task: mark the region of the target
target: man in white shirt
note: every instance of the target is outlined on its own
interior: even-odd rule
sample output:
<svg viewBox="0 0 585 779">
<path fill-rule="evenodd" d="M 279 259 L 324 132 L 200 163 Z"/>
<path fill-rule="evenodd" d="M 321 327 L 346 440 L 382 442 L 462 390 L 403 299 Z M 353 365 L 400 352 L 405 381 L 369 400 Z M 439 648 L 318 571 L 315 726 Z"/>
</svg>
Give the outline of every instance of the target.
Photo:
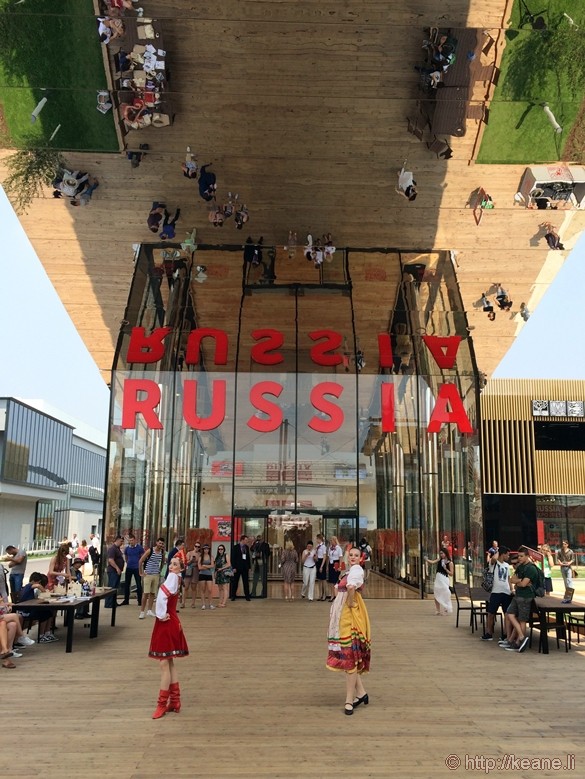
<svg viewBox="0 0 585 779">
<path fill-rule="evenodd" d="M 305 549 L 302 554 L 301 560 L 302 564 L 303 584 L 300 596 L 304 599 L 308 594 L 308 600 L 312 602 L 314 599 L 314 587 L 316 575 L 316 550 L 314 549 L 312 541 L 308 541 Z"/>
<path fill-rule="evenodd" d="M 493 585 L 487 609 L 487 621 L 486 632 L 482 635 L 481 639 L 485 641 L 492 641 L 496 615 L 500 607 L 502 608 L 504 615 L 512 599 L 509 579 L 510 573 L 510 567 L 508 561 L 509 549 L 503 545 L 498 548 L 493 549 L 489 562 L 490 569 L 493 573 Z"/>
</svg>

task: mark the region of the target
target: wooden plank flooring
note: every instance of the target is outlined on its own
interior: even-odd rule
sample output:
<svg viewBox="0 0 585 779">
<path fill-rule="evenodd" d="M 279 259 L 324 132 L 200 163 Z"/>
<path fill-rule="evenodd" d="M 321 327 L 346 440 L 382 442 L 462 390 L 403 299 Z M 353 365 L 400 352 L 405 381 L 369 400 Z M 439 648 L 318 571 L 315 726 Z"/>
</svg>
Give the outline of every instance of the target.
<svg viewBox="0 0 585 779">
<path fill-rule="evenodd" d="M 372 701 L 349 718 L 343 715 L 344 679 L 325 669 L 327 604 L 268 600 L 249 603 L 239 601 L 215 612 L 186 609 L 180 613 L 192 655 L 178 662 L 183 699 L 182 713 L 151 720 L 158 689 L 158 666 L 146 657 L 153 620 L 139 621 L 136 605 L 118 610 L 118 626 L 112 630 L 104 613 L 98 639 L 90 642 L 81 623 L 77 622 L 73 654 L 66 656 L 62 642 L 25 649 L 16 671 L 0 670 L 4 711 L 0 773 L 25 779 L 56 779 L 72 769 L 89 779 L 111 775 L 124 779 L 153 779 L 178 773 L 195 777 L 293 779 L 316 776 L 333 777 L 357 772 L 364 777 L 424 779 L 454 775 L 445 765 L 447 755 L 501 757 L 508 752 L 518 757 L 565 757 L 568 752 L 576 755 L 576 770 L 566 774 L 580 776 L 585 759 L 582 733 L 585 726 L 580 678 L 585 660 L 585 644 L 576 645 L 568 655 L 552 646 L 550 656 L 539 655 L 535 647 L 522 655 L 502 651 L 495 642 L 481 642 L 466 626 L 454 627 L 454 617 L 434 618 L 432 601 L 368 600 L 373 633 L 372 672 L 364 679 Z M 554 772 L 528 770 L 491 774 L 497 776 L 552 776 Z M 489 716 L 490 707 L 505 710 L 505 716 Z M 559 684 L 563 685 L 564 704 L 558 704 Z M 475 775 L 475 771 L 460 769 L 460 775 Z"/>
<path fill-rule="evenodd" d="M 300 247 L 308 231 L 316 236 L 331 231 L 337 246 L 459 250 L 457 276 L 480 369 L 489 376 L 524 325 L 518 312 L 521 301 L 533 312 L 566 255 L 547 252 L 539 225 L 542 215 L 513 205 L 513 198 L 525 166 L 482 166 L 471 164 L 480 124 L 468 119 L 466 136 L 453 140 L 454 159 L 439 160 L 406 132 L 406 117 L 414 113 L 419 95 L 413 66 L 419 59 L 423 28 L 430 24 L 487 28 L 494 35 L 508 17 L 506 1 L 451 0 L 438 6 L 430 0 L 390 4 L 375 0 L 315 3 L 308 0 L 227 0 L 222 5 L 176 0 L 164 4 L 144 0 L 145 13 L 161 18 L 172 72 L 176 121 L 172 127 L 130 133 L 126 140 L 131 148 L 148 141 L 152 150 L 138 169 L 131 169 L 124 155 L 67 154 L 70 164 L 96 174 L 101 182 L 89 208 L 75 209 L 48 196 L 37 201 L 21 221 L 61 299 L 107 381 L 132 274 L 133 243 L 152 240 L 145 223 L 151 200 L 164 198 L 170 207 L 182 206 L 178 237 L 197 226 L 198 240 L 207 243 L 239 243 L 249 231 L 269 244 L 286 245 L 289 229 L 297 230 Z M 238 233 L 231 222 L 218 232 L 207 222 L 207 207 L 198 197 L 197 184 L 182 177 L 179 166 L 187 143 L 195 149 L 201 164 L 213 160 L 221 200 L 230 189 L 250 208 L 247 230 Z M 234 318 L 239 279 L 229 294 L 219 301 L 206 284 L 199 291 L 201 319 Z M 482 293 L 502 281 L 515 305 L 510 313 L 499 312 L 495 322 L 489 322 L 478 304 Z M 408 203 L 394 192 L 396 172 L 407 157 L 421 190 L 416 203 Z M 466 202 L 480 184 L 488 190 L 497 205 L 477 228 Z M 359 289 L 358 330 L 367 330 L 368 316 L 379 307 L 380 286 L 374 283 Z M 568 213 L 562 236 L 570 248 L 585 225 L 584 212 Z M 266 298 L 263 325 L 279 321 L 278 296 Z M 385 269 L 390 279 L 398 275 L 390 254 Z M 486 85 L 477 83 L 474 98 L 485 96 Z M 564 215 L 559 211 L 554 220 L 560 225 Z M 360 328 L 360 309 L 366 324 Z"/>
</svg>

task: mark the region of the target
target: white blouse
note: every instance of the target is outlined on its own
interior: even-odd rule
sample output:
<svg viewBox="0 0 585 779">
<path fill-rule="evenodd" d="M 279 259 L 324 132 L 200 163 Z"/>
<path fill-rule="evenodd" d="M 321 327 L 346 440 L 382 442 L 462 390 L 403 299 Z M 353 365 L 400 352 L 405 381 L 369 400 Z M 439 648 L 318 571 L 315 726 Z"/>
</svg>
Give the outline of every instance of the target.
<svg viewBox="0 0 585 779">
<path fill-rule="evenodd" d="M 329 562 L 332 564 L 340 560 L 343 555 L 343 551 L 340 545 L 330 546 L 328 552 Z"/>
<path fill-rule="evenodd" d="M 356 589 L 360 587 L 364 584 L 364 570 L 361 565 L 355 564 L 350 567 L 346 580 L 346 585 L 356 586 Z"/>
<path fill-rule="evenodd" d="M 170 572 L 165 580 L 164 585 L 160 587 L 157 595 L 156 606 L 156 618 L 163 619 L 167 614 L 167 606 L 168 596 L 163 587 L 167 589 L 170 594 L 175 594 L 179 589 L 179 577 L 175 572 Z"/>
</svg>

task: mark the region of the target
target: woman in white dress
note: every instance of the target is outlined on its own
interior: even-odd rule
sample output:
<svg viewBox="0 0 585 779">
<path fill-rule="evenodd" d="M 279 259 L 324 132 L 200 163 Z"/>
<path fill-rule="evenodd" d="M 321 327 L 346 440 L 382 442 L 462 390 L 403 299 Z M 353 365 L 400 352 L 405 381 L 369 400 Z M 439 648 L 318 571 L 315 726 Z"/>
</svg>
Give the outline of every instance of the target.
<svg viewBox="0 0 585 779">
<path fill-rule="evenodd" d="M 433 560 L 425 557 L 425 563 L 437 565 L 434 587 L 435 615 L 452 614 L 451 590 L 449 584 L 449 577 L 453 577 L 454 567 L 448 552 L 446 549 L 442 548 L 439 553 L 439 557 Z"/>
</svg>

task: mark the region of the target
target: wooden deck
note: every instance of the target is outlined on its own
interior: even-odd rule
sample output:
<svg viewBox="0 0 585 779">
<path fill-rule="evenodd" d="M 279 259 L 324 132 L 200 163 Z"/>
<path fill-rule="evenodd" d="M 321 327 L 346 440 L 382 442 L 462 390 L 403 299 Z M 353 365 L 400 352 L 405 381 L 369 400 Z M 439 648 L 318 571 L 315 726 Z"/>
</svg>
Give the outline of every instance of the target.
<svg viewBox="0 0 585 779">
<path fill-rule="evenodd" d="M 480 166 L 471 163 L 481 122 L 468 118 L 466 136 L 452 139 L 454 158 L 445 163 L 406 132 L 406 117 L 412 114 L 419 96 L 413 64 L 419 60 L 423 28 L 429 25 L 488 28 L 494 35 L 507 19 L 505 1 L 451 0 L 441 4 L 439 20 L 435 1 L 386 5 L 372 0 L 315 3 L 309 0 L 227 1 L 223 4 L 144 0 L 145 13 L 162 19 L 177 116 L 172 127 L 130 133 L 126 140 L 131 148 L 148 141 L 152 150 L 139 168 L 133 171 L 124 155 L 68 154 L 70 165 L 91 171 L 101 182 L 89 208 L 74 209 L 48 196 L 37 201 L 21 221 L 47 272 L 107 382 L 132 273 L 133 243 L 152 240 L 145 221 L 152 199 L 164 199 L 170 207 L 182 206 L 178 237 L 196 226 L 200 242 L 234 243 L 263 235 L 266 244 L 285 245 L 290 228 L 298 232 L 299 247 L 308 231 L 315 236 L 331 231 L 338 247 L 390 247 L 421 250 L 456 249 L 459 281 L 480 370 L 490 375 L 524 324 L 519 314 L 520 302 L 533 312 L 565 257 L 563 252 L 547 252 L 539 225 L 543 215 L 513 205 L 523 166 Z M 221 200 L 231 189 L 248 205 L 251 220 L 244 231 L 236 231 L 232 223 L 217 231 L 208 223 L 206 205 L 198 196 L 197 184 L 184 178 L 179 167 L 189 143 L 202 163 L 213 161 Z M 511 312 L 498 312 L 495 322 L 488 321 L 479 304 L 480 296 L 501 281 L 515 304 Z M 406 157 L 421 191 L 415 203 L 408 203 L 394 192 L 396 173 Z M 483 185 L 497 205 L 477 227 L 467 205 L 471 192 Z M 584 212 L 571 212 L 561 235 L 569 248 L 585 225 Z M 379 305 L 379 286 L 373 282 L 358 293 L 363 316 Z M 278 297 L 264 309 L 265 323 L 278 317 Z M 479 83 L 473 97 L 480 100 L 486 88 Z M 501 40 L 488 56 L 501 55 Z"/>
<path fill-rule="evenodd" d="M 146 657 L 153 620 L 139 621 L 136 605 L 118 610 L 117 628 L 110 628 L 105 617 L 97 641 L 75 640 L 73 655 L 66 655 L 61 642 L 27 648 L 15 671 L 0 669 L 4 707 L 0 769 L 4 776 L 18 775 L 21 779 L 57 779 L 72 770 L 88 779 L 110 775 L 125 779 L 147 779 L 186 774 L 194 777 L 292 779 L 319 776 L 333 779 L 348 774 L 366 777 L 418 779 L 476 774 L 463 767 L 454 772 L 445 767 L 446 756 L 457 755 L 465 766 L 465 755 L 501 758 L 506 754 L 527 758 L 575 756 L 575 770 L 564 773 L 580 776 L 585 757 L 582 735 L 585 724 L 579 679 L 585 663 L 585 642 L 566 653 L 552 646 L 550 656 L 539 655 L 535 647 L 522 655 L 501 650 L 496 642 L 484 643 L 465 626 L 454 628 L 454 617 L 434 618 L 432 601 L 368 600 L 373 636 L 372 671 L 364 680 L 372 701 L 349 717 L 343 715 L 344 679 L 325 669 L 328 605 L 268 600 L 249 603 L 239 601 L 219 611 L 182 610 L 181 617 L 192 655 L 178 662 L 184 710 L 155 722 L 151 718 L 158 690 L 158 666 Z M 551 771 L 492 772 L 492 776 L 553 776 Z M 563 688 L 563 705 L 558 702 L 559 687 Z"/>
</svg>

